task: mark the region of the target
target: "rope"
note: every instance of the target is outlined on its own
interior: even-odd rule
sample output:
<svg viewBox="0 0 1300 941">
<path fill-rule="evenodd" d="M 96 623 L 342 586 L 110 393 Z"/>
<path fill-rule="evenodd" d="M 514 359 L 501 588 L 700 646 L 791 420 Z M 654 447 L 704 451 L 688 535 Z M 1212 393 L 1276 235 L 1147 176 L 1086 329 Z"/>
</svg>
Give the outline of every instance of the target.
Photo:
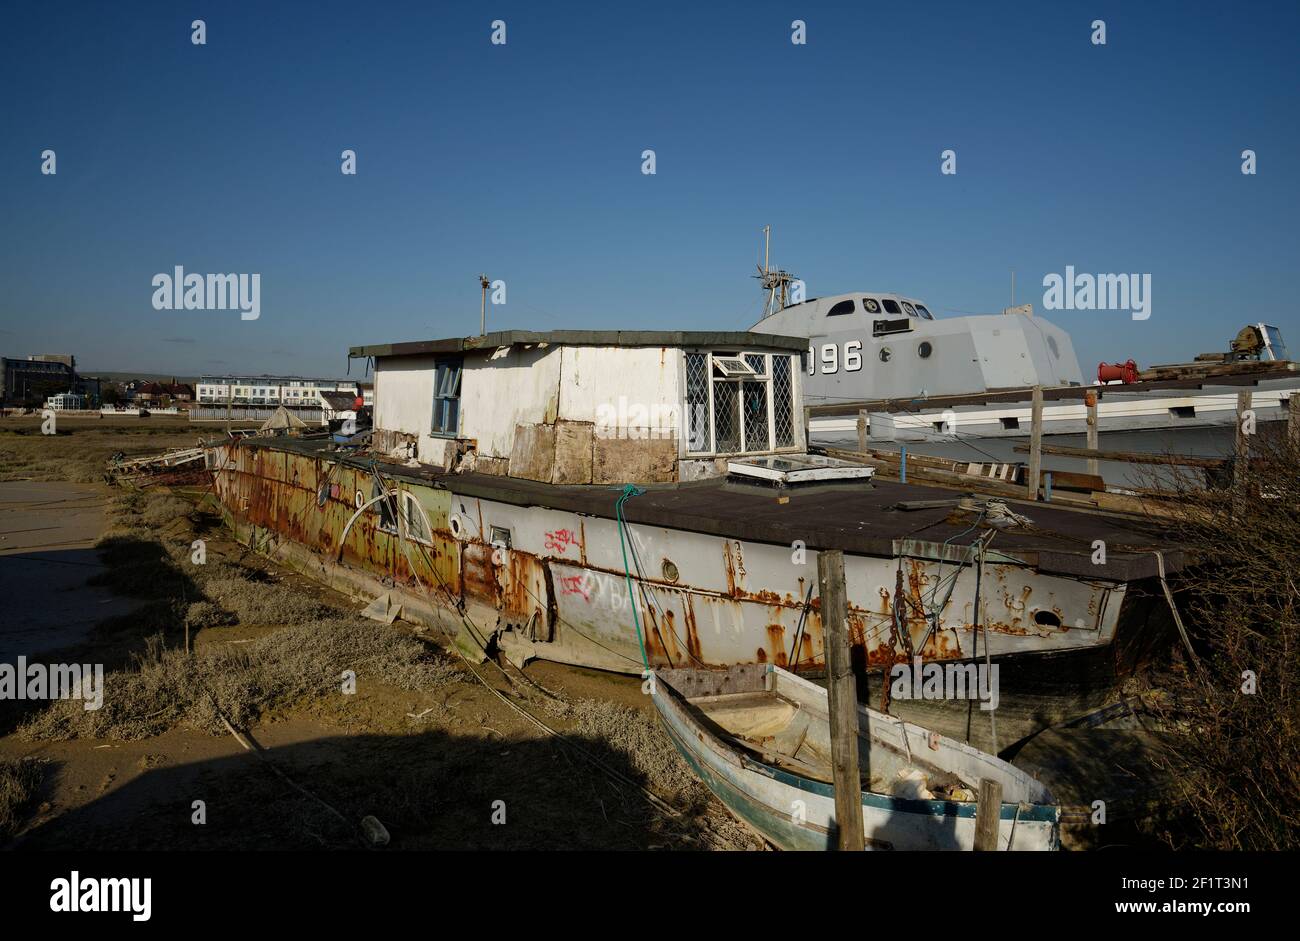
<svg viewBox="0 0 1300 941">
<path fill-rule="evenodd" d="M 643 494 L 644 490 L 631 484 L 626 484 L 616 503 L 616 516 L 625 572 L 625 577 L 635 626 L 644 664 L 646 671 L 650 669 L 637 607 L 636 597 L 633 588 L 627 552 L 626 523 L 624 515 L 624 505 L 631 497 Z"/>
</svg>

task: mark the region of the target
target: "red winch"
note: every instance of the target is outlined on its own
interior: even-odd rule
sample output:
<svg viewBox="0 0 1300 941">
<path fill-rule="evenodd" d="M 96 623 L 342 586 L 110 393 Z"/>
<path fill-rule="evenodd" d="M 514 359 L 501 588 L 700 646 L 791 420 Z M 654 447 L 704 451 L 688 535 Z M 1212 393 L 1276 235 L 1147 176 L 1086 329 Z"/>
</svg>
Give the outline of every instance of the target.
<svg viewBox="0 0 1300 941">
<path fill-rule="evenodd" d="M 1100 363 L 1098 369 L 1098 380 L 1103 384 L 1117 380 L 1127 384 L 1136 383 L 1138 379 L 1138 368 L 1136 363 L 1132 358 L 1121 364 L 1112 364 Z"/>
</svg>

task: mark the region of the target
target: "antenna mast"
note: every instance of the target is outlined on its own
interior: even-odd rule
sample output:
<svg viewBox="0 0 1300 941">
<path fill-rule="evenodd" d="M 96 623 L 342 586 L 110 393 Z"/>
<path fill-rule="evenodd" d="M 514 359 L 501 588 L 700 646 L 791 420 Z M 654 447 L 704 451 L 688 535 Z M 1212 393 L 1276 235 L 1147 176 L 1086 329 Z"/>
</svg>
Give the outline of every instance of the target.
<svg viewBox="0 0 1300 941">
<path fill-rule="evenodd" d="M 480 336 L 486 335 L 485 320 L 486 296 L 490 283 L 486 275 L 481 273 L 479 279 L 482 291 L 481 304 L 481 313 Z"/>
<path fill-rule="evenodd" d="M 796 279 L 789 273 L 781 269 L 773 270 L 770 266 L 770 223 L 762 228 L 765 238 L 764 260 L 762 265 L 758 267 L 758 275 L 754 276 L 760 281 L 761 288 L 768 293 L 763 316 L 765 318 L 789 306 L 789 287 Z"/>
</svg>

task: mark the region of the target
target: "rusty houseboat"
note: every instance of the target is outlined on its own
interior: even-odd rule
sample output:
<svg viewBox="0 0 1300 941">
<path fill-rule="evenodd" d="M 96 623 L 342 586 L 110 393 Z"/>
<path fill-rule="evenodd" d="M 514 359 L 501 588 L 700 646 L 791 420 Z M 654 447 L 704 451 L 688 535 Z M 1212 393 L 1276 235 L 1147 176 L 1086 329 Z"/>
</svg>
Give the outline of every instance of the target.
<svg viewBox="0 0 1300 941">
<path fill-rule="evenodd" d="M 337 589 L 443 630 L 469 655 L 497 651 L 519 663 L 535 658 L 616 671 L 767 663 L 815 676 L 824 658 L 816 581 L 818 548 L 843 549 L 854 661 L 869 674 L 900 661 L 993 662 L 1000 666 L 1002 741 L 1008 741 L 1017 708 L 1030 727 L 1067 717 L 1096 701 L 1168 634 L 1167 612 L 1156 581 L 1158 536 L 1140 521 L 1040 504 L 1008 506 L 950 490 L 872 480 L 870 467 L 807 454 L 802 384 L 806 339 L 744 332 L 505 331 L 473 337 L 353 347 L 348 355 L 373 361 L 375 400 L 371 432 L 341 443 L 330 435 L 258 436 L 218 443 L 206 454 L 226 523 L 240 540 Z M 955 735 L 959 726 L 925 715 L 931 726 Z M 1166 551 L 1166 570 L 1179 569 L 1180 553 Z M 1106 543 L 1104 562 L 1097 563 L 1096 541 Z"/>
</svg>

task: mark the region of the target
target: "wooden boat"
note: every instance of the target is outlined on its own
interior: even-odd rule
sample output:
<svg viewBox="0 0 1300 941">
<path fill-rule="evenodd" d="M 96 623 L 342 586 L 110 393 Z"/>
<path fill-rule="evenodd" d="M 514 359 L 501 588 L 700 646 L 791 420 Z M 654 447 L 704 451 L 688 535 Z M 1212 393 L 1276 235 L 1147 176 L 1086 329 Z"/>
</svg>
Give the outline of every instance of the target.
<svg viewBox="0 0 1300 941">
<path fill-rule="evenodd" d="M 653 698 L 669 735 L 694 772 L 733 813 L 778 848 L 808 850 L 832 849 L 837 839 L 826 690 L 772 664 L 737 665 L 724 672 L 694 669 L 659 670 L 654 673 Z M 1044 785 L 999 758 L 897 718 L 859 705 L 860 749 L 864 835 L 867 849 L 932 850 L 973 849 L 979 779 L 999 781 L 1003 790 L 998 849 L 1058 850 L 1060 808 Z"/>
</svg>

